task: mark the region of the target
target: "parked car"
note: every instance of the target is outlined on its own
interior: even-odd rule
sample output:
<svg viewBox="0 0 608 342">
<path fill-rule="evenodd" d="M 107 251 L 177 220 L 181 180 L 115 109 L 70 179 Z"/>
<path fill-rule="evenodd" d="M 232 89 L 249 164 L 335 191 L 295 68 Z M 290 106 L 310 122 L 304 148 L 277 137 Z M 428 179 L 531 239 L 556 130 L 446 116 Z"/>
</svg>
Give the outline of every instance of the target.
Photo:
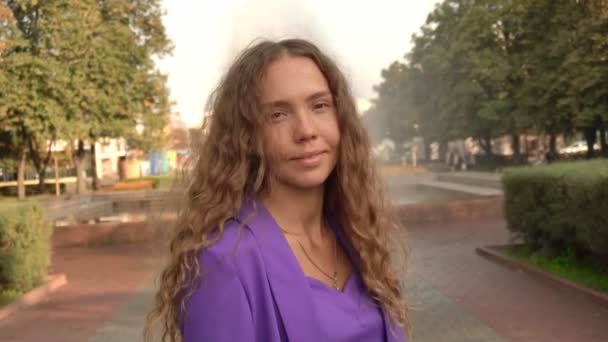
<svg viewBox="0 0 608 342">
<path fill-rule="evenodd" d="M 582 140 L 578 140 L 580 141 L 576 141 L 569 145 L 559 150 L 560 155 L 561 154 L 572 154 L 583 153 L 587 151 L 587 142 Z M 594 149 L 599 151 L 600 147 L 599 143 L 594 143 Z"/>
</svg>

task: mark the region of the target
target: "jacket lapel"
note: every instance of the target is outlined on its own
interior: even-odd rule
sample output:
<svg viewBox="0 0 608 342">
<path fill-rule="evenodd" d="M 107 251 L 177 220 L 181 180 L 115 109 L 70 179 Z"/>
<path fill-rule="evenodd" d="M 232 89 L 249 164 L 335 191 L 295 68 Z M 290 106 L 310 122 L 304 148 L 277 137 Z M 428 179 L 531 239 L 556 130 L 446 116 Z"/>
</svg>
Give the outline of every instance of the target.
<svg viewBox="0 0 608 342">
<path fill-rule="evenodd" d="M 294 342 L 326 341 L 326 337 L 322 333 L 311 295 L 311 291 L 306 278 L 289 245 L 275 220 L 259 200 L 253 197 L 247 197 L 243 201 L 236 219 L 250 228 L 259 246 L 266 268 L 269 282 L 273 296 L 281 316 L 289 341 Z"/>
<path fill-rule="evenodd" d="M 357 273 L 360 268 L 360 262 L 359 258 L 346 234 L 337 220 L 331 213 L 325 211 L 325 216 L 327 217 L 329 225 L 335 233 L 340 242 L 351 261 L 355 269 L 353 270 Z M 384 322 L 384 327 L 387 338 L 387 342 L 400 342 L 405 341 L 405 338 L 402 329 L 396 327 L 392 329 L 393 326 L 388 315 L 382 307 L 380 310 L 382 314 Z"/>
</svg>

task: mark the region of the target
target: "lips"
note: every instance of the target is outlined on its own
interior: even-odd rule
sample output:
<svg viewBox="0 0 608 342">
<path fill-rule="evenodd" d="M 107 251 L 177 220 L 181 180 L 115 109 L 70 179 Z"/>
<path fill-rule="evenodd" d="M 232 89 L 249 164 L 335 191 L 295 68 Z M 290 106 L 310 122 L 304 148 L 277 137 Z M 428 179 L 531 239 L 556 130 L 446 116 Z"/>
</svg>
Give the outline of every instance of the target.
<svg viewBox="0 0 608 342">
<path fill-rule="evenodd" d="M 294 160 L 300 160 L 312 158 L 325 152 L 326 151 L 320 150 L 317 151 L 313 151 L 307 152 L 300 154 L 293 158 L 291 159 Z"/>
</svg>

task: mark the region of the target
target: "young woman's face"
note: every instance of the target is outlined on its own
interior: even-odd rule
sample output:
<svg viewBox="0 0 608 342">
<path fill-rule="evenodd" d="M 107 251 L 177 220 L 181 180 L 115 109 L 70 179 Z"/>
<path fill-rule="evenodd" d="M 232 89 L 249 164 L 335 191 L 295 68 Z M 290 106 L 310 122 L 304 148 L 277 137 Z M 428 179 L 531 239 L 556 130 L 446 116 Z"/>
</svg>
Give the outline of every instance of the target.
<svg viewBox="0 0 608 342">
<path fill-rule="evenodd" d="M 335 106 L 326 79 L 313 61 L 307 58 L 284 55 L 270 65 L 266 71 L 262 83 L 261 102 L 265 123 L 261 133 L 265 152 L 268 158 L 273 183 L 277 185 L 303 189 L 322 185 L 336 165 L 338 148 L 340 137 Z"/>
</svg>

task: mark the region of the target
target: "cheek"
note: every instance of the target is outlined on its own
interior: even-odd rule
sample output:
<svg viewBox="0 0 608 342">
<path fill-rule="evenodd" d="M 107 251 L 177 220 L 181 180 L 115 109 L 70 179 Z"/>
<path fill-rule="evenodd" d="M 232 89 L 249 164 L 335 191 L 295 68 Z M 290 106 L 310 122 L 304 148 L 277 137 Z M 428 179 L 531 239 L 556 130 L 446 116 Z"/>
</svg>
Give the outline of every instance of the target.
<svg viewBox="0 0 608 342">
<path fill-rule="evenodd" d="M 265 130 L 262 130 L 261 138 L 262 146 L 266 155 L 272 153 L 271 148 L 272 150 L 272 133 L 267 129 L 263 129 Z"/>
<path fill-rule="evenodd" d="M 280 128 L 280 127 L 268 125 L 263 128 L 262 133 L 262 140 L 264 147 L 268 153 L 276 153 L 279 146 L 280 146 L 280 142 L 282 134 Z"/>
<path fill-rule="evenodd" d="M 330 146 L 331 147 L 335 149 L 339 146 L 341 136 L 337 118 L 334 117 L 334 120 L 333 120 L 325 126 L 326 128 L 325 137 L 326 141 Z"/>
<path fill-rule="evenodd" d="M 272 169 L 276 168 L 277 164 L 282 158 L 285 154 L 285 142 L 283 141 L 281 132 L 273 129 L 267 129 L 263 131 L 262 138 L 263 147 L 267 162 L 270 168 Z"/>
</svg>

